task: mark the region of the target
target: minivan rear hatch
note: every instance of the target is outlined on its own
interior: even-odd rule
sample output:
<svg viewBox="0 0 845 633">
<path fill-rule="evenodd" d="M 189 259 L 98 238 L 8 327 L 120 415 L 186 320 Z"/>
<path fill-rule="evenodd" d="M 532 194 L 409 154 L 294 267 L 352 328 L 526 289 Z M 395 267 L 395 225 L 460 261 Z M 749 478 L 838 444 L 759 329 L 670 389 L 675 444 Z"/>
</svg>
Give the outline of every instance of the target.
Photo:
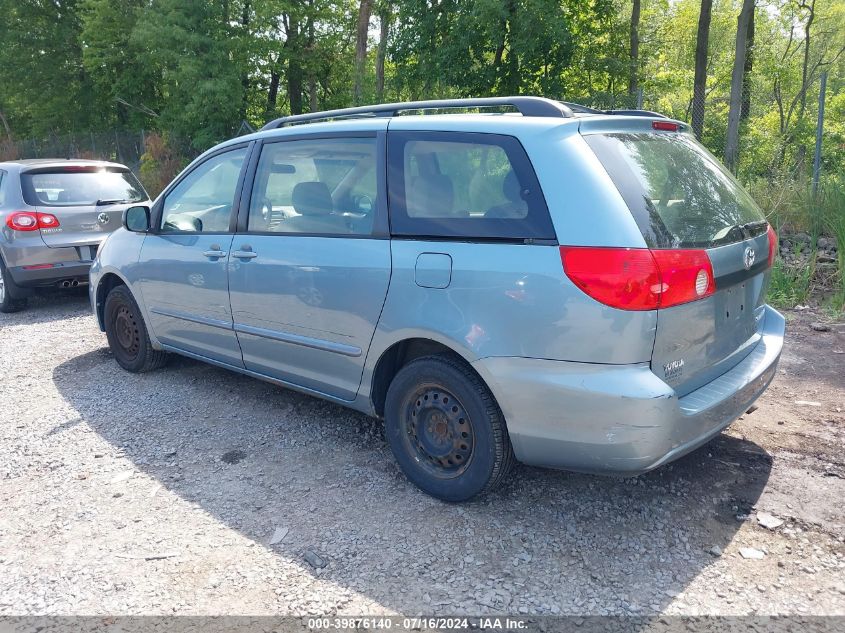
<svg viewBox="0 0 845 633">
<path fill-rule="evenodd" d="M 122 212 L 129 205 L 147 200 L 147 195 L 140 183 L 128 169 L 114 166 L 84 165 L 31 168 L 20 175 L 24 200 L 39 212 L 55 219 L 48 221 L 53 225 L 40 227 L 41 236 L 48 247 L 74 247 L 99 244 L 107 234 L 121 226 Z"/>
<path fill-rule="evenodd" d="M 599 158 L 627 204 L 649 248 L 654 254 L 659 250 L 696 251 L 706 253 L 712 267 L 712 288 L 700 299 L 658 309 L 657 328 L 651 366 L 654 373 L 669 384 L 682 396 L 713 380 L 741 361 L 760 340 L 772 236 L 764 216 L 748 194 L 711 154 L 690 135 L 676 130 L 663 123 L 660 127 L 667 131 L 645 130 L 584 134 L 585 140 Z"/>
</svg>

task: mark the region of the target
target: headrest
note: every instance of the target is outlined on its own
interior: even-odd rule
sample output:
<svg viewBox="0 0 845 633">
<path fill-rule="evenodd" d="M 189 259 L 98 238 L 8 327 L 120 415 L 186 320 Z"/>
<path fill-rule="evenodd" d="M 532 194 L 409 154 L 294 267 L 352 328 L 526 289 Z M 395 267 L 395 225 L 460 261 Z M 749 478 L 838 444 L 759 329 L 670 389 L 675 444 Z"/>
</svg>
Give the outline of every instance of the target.
<svg viewBox="0 0 845 633">
<path fill-rule="evenodd" d="M 333 201 L 328 187 L 325 183 L 317 181 L 309 181 L 296 184 L 292 192 L 292 204 L 296 212 L 302 215 L 309 216 L 313 216 L 330 215 L 333 211 Z"/>
<path fill-rule="evenodd" d="M 520 184 L 515 172 L 511 169 L 505 177 L 502 184 L 502 190 L 505 197 L 512 202 L 520 202 L 523 200 L 521 195 L 522 191 Z"/>
</svg>

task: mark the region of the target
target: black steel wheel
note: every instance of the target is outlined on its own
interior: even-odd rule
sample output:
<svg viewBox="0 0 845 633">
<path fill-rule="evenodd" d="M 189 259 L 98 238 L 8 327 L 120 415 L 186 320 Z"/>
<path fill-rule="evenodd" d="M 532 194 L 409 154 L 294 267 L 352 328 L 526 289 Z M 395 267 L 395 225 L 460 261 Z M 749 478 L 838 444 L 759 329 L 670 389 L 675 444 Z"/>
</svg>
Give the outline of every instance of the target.
<svg viewBox="0 0 845 633">
<path fill-rule="evenodd" d="M 502 414 L 489 390 L 476 373 L 460 359 L 445 355 L 436 355 L 416 359 L 400 369 L 389 386 L 385 406 L 386 434 L 392 450 L 402 470 L 410 480 L 425 492 L 444 501 L 464 501 L 493 488 L 503 480 L 515 461 Z"/>
<path fill-rule="evenodd" d="M 465 471 L 469 464 L 474 444 L 474 432 L 470 418 L 463 406 L 451 392 L 437 385 L 430 384 L 421 387 L 408 401 L 408 408 L 400 418 L 408 450 L 416 453 L 418 463 L 435 477 L 446 478 L 458 476 Z"/>
<path fill-rule="evenodd" d="M 104 321 L 109 346 L 118 364 L 125 369 L 132 372 L 144 372 L 159 368 L 166 363 L 167 354 L 153 348 L 139 308 L 126 286 L 117 286 L 108 293 L 104 309 Z"/>
</svg>

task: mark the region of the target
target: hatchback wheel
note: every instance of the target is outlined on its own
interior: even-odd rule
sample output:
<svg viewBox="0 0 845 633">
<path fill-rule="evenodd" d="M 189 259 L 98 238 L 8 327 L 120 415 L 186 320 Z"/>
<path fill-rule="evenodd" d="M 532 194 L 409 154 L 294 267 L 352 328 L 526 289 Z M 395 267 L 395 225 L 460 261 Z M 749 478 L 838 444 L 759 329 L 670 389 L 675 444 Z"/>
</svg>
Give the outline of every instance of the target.
<svg viewBox="0 0 845 633">
<path fill-rule="evenodd" d="M 156 369 L 164 365 L 167 360 L 167 354 L 153 348 L 139 308 L 126 286 L 117 286 L 107 296 L 104 309 L 106 334 L 110 348 L 120 366 L 131 372 L 144 372 Z"/>
<path fill-rule="evenodd" d="M 489 390 L 472 370 L 460 361 L 447 356 L 438 355 L 417 359 L 400 369 L 389 387 L 385 405 L 386 434 L 393 453 L 408 478 L 426 493 L 445 501 L 464 501 L 498 486 L 510 470 L 515 460 L 502 414 Z"/>
<path fill-rule="evenodd" d="M 1 257 L 0 259 L 0 312 L 5 313 L 11 313 L 19 311 L 25 308 L 27 304 L 27 298 L 14 298 L 12 294 L 17 294 L 18 288 L 12 279 Z"/>
</svg>

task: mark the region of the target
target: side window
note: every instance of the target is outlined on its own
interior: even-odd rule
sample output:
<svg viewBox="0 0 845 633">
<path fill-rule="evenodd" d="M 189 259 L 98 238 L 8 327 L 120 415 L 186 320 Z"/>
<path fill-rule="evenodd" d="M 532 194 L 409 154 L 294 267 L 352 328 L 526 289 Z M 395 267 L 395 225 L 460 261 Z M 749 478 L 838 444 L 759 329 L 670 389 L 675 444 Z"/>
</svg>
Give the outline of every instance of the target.
<svg viewBox="0 0 845 633">
<path fill-rule="evenodd" d="M 6 172 L 0 169 L 0 206 L 4 205 L 5 197 L 5 184 L 7 179 L 6 176 Z"/>
<path fill-rule="evenodd" d="M 197 167 L 180 182 L 164 199 L 163 206 L 161 228 L 161 232 L 228 232 L 232 208 L 240 172 L 247 153 L 246 147 L 213 156 Z"/>
<path fill-rule="evenodd" d="M 439 132 L 390 132 L 388 141 L 391 230 L 394 235 L 466 238 L 555 239 L 555 234 L 537 178 L 521 144 L 514 137 L 486 134 Z"/>
<path fill-rule="evenodd" d="M 369 235 L 372 231 L 377 198 L 376 142 L 374 138 L 333 138 L 285 141 L 265 144 L 260 157 L 252 191 L 248 224 L 248 232 L 261 232 L 340 235 Z"/>
</svg>

